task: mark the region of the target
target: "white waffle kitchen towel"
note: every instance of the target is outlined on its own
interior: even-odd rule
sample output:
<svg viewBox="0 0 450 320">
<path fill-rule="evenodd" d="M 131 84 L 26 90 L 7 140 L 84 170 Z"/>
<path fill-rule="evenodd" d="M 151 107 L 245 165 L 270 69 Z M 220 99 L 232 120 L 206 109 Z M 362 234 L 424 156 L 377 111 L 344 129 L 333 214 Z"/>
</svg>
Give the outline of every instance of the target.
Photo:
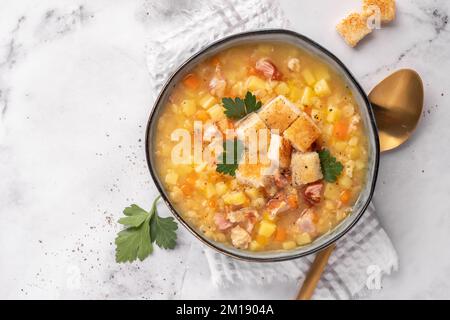
<svg viewBox="0 0 450 320">
<path fill-rule="evenodd" d="M 287 28 L 289 24 L 276 0 L 194 0 L 181 1 L 171 0 L 169 1 L 146 1 L 147 9 L 155 26 L 150 34 L 147 46 L 147 62 L 152 82 L 152 94 L 156 95 L 173 70 L 183 61 L 200 49 L 213 41 L 234 33 L 265 28 Z M 355 227 L 344 237 L 338 241 L 336 249 L 330 258 L 329 263 L 315 292 L 314 299 L 348 299 L 363 295 L 370 289 L 377 289 L 383 275 L 388 275 L 398 268 L 398 257 L 390 240 L 376 218 L 374 206 L 371 205 Z M 229 286 L 240 282 L 264 284 L 280 281 L 299 281 L 304 278 L 314 257 L 312 256 L 285 262 L 265 263 L 244 262 L 227 257 L 208 248 L 204 250 L 210 267 L 212 282 L 218 286 Z"/>
</svg>

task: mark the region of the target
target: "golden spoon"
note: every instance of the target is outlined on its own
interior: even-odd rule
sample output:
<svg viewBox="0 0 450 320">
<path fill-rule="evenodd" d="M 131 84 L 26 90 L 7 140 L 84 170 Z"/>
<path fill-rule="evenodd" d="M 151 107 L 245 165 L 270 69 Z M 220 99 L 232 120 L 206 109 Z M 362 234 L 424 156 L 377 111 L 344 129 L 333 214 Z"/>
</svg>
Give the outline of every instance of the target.
<svg viewBox="0 0 450 320">
<path fill-rule="evenodd" d="M 391 150 L 399 146 L 408 140 L 416 127 L 422 113 L 424 94 L 422 81 L 419 75 L 414 70 L 408 69 L 402 69 L 395 72 L 386 78 L 373 88 L 368 97 L 372 106 L 375 115 L 380 143 L 381 152 Z M 312 296 L 319 280 L 327 264 L 328 260 L 336 245 L 332 244 L 318 253 L 302 285 L 297 297 L 298 300 L 309 300 Z"/>
</svg>

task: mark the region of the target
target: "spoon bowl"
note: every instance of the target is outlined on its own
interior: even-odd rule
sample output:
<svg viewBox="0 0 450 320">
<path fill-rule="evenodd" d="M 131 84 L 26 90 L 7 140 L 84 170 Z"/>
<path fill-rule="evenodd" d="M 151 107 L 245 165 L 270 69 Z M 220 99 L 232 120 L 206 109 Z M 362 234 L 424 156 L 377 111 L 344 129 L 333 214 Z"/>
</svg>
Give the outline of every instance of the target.
<svg viewBox="0 0 450 320">
<path fill-rule="evenodd" d="M 424 96 L 423 85 L 421 78 L 414 70 L 408 69 L 402 69 L 395 72 L 386 78 L 373 88 L 368 96 L 374 112 L 378 129 L 380 144 L 380 148 L 382 152 L 394 149 L 407 141 L 415 129 L 422 113 Z"/>
</svg>

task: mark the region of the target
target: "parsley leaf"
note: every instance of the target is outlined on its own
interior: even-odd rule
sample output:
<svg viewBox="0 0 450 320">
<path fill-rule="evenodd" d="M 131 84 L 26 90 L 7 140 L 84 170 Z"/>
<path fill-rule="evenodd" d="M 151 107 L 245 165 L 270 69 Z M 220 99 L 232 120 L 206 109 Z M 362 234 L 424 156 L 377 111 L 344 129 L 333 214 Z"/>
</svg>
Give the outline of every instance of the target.
<svg viewBox="0 0 450 320">
<path fill-rule="evenodd" d="M 341 173 L 343 169 L 343 165 L 332 156 L 328 150 L 324 149 L 320 151 L 319 150 L 319 155 L 321 166 L 325 181 L 330 182 L 334 182 L 338 179 L 337 178 Z"/>
<path fill-rule="evenodd" d="M 235 176 L 235 171 L 237 170 L 239 161 L 242 155 L 243 149 L 243 145 L 241 141 L 237 139 L 232 140 L 228 140 L 223 143 L 223 147 L 224 151 L 219 157 L 218 159 L 220 163 L 217 164 L 216 171 L 223 174 L 227 174 L 231 176 Z M 231 155 L 232 151 L 234 153 Z"/>
<path fill-rule="evenodd" d="M 175 222 L 173 217 L 162 218 L 155 214 L 151 221 L 150 226 L 150 231 L 152 236 L 152 242 L 156 242 L 156 243 L 160 248 L 169 249 L 173 249 L 176 244 L 176 237 L 177 239 L 176 231 L 178 227 L 176 222 Z"/>
<path fill-rule="evenodd" d="M 150 213 L 140 207 L 134 204 L 124 209 L 123 213 L 126 216 L 117 221 L 128 228 L 119 232 L 115 240 L 116 248 L 116 262 L 131 262 L 137 259 L 141 261 L 150 255 L 153 251 L 153 247 L 152 243 L 154 242 L 160 247 L 166 249 L 173 249 L 176 244 L 176 240 L 177 236 L 175 232 L 177 225 L 172 217 L 162 218 L 158 216 L 156 206 L 160 196 L 154 200 Z"/>
<path fill-rule="evenodd" d="M 250 92 L 247 92 L 244 100 L 238 97 L 233 100 L 232 98 L 223 98 L 222 103 L 225 109 L 225 114 L 228 118 L 235 119 L 240 119 L 244 117 L 250 113 L 256 111 L 261 108 L 262 104 L 261 101 L 257 101 L 255 96 Z"/>
</svg>

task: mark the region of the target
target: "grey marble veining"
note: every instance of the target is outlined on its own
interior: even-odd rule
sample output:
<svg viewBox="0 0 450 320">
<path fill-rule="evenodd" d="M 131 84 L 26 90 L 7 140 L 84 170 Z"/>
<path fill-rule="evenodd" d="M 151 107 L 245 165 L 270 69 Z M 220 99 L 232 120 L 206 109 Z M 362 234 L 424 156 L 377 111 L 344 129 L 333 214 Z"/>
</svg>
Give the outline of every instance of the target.
<svg viewBox="0 0 450 320">
<path fill-rule="evenodd" d="M 207 265 L 197 241 L 182 228 L 179 233 L 179 246 L 172 252 L 157 250 L 147 261 L 130 265 L 117 265 L 114 261 L 114 237 L 119 228 L 115 223 L 124 207 L 133 201 L 148 207 L 156 191 L 147 170 L 143 145 L 145 126 L 150 107 L 149 78 L 146 68 L 145 44 L 150 34 L 164 30 L 164 19 L 183 19 L 183 9 L 173 0 L 165 12 L 158 1 L 74 1 L 69 4 L 56 0 L 20 1 L 9 0 L 0 2 L 0 180 L 2 232 L 0 236 L 2 255 L 0 262 L 0 298 L 291 298 L 295 293 L 299 284 L 274 284 L 263 288 L 248 285 L 224 289 L 213 288 L 210 282 Z M 450 4 L 444 0 L 398 0 L 398 16 L 394 23 L 374 32 L 355 49 L 348 48 L 334 30 L 335 23 L 358 5 L 354 1 L 280 1 L 295 30 L 314 39 L 332 51 L 346 63 L 367 91 L 396 68 L 415 68 L 423 77 L 426 93 L 423 119 L 412 140 L 398 150 L 382 155 L 379 179 L 374 200 L 381 222 L 391 237 L 400 257 L 400 271 L 383 280 L 383 289 L 372 294 L 376 298 L 450 298 L 450 200 L 449 148 L 445 139 L 450 136 L 450 91 L 450 35 L 448 23 Z M 148 13 L 157 9 L 162 13 L 156 17 Z M 170 213 L 161 205 L 161 215 Z M 195 8 L 195 1 L 189 1 L 189 8 Z"/>
</svg>

